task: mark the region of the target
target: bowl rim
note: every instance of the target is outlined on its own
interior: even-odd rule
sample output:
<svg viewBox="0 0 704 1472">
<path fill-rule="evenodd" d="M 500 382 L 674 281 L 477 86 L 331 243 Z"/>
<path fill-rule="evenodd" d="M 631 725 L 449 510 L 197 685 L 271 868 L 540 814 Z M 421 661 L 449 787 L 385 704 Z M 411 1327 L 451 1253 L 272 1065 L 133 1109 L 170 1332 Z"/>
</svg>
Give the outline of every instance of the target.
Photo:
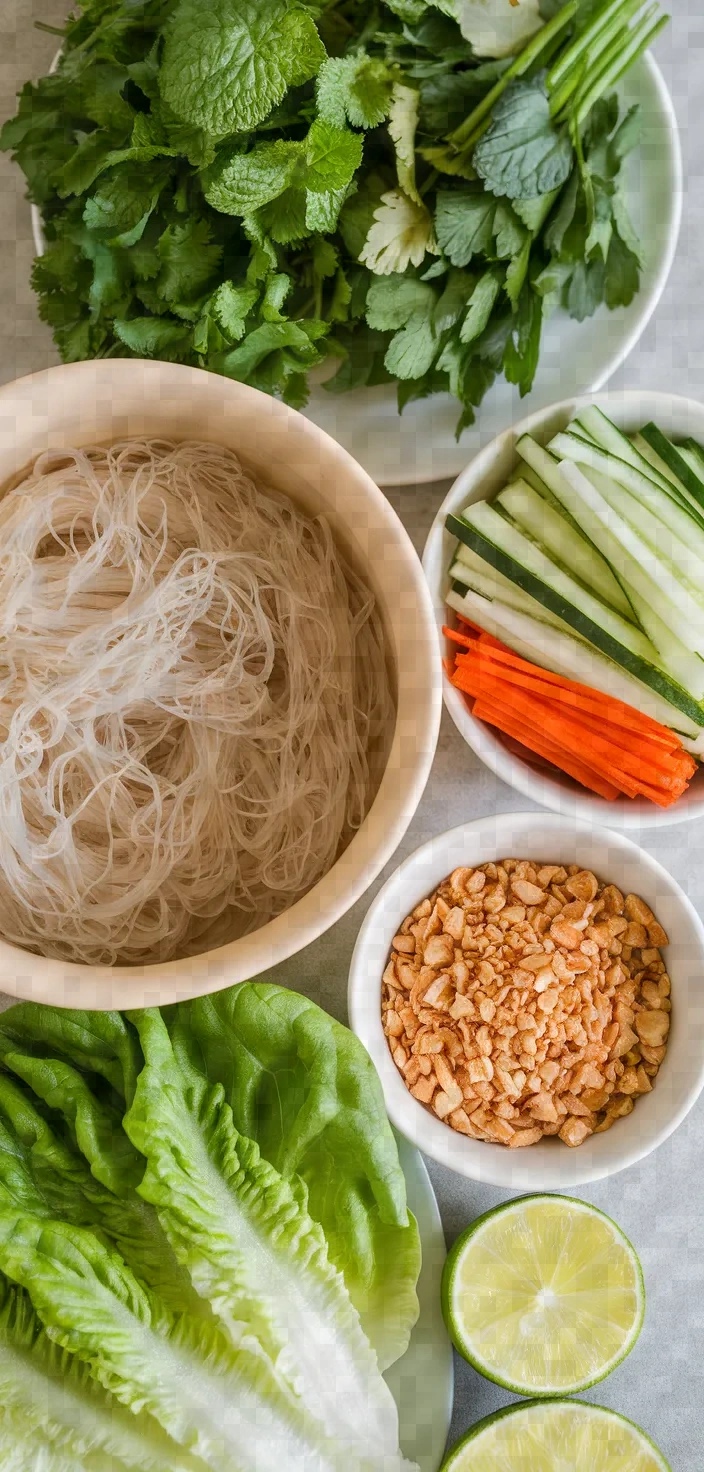
<svg viewBox="0 0 704 1472">
<path fill-rule="evenodd" d="M 367 955 L 377 936 L 381 924 L 388 935 L 387 951 L 393 934 L 392 926 L 401 922 L 409 908 L 396 915 L 395 908 L 383 917 L 392 895 L 410 888 L 414 874 L 428 861 L 436 860 L 436 868 L 445 850 L 491 828 L 496 836 L 496 853 L 503 851 L 502 832 L 509 829 L 512 846 L 518 826 L 543 826 L 545 830 L 609 844 L 660 882 L 689 920 L 704 958 L 704 923 L 689 898 L 669 871 L 652 855 L 623 832 L 558 814 L 535 811 L 518 811 L 480 817 L 433 836 L 400 863 L 374 898 L 360 928 L 350 964 L 347 995 L 350 1026 L 366 1047 L 379 1074 L 387 1113 L 394 1127 L 426 1155 L 463 1178 L 510 1190 L 566 1190 L 612 1176 L 644 1159 L 670 1137 L 692 1109 L 704 1087 L 704 1051 L 702 1047 L 696 1076 L 679 1107 L 645 1139 L 641 1131 L 616 1161 L 588 1161 L 580 1150 L 565 1150 L 564 1182 L 546 1184 L 535 1165 L 531 1165 L 532 1150 L 512 1151 L 469 1139 L 466 1165 L 450 1155 L 449 1145 L 466 1138 L 453 1132 L 447 1137 L 448 1126 L 433 1117 L 403 1086 L 391 1095 L 385 1084 L 396 1072 L 383 1031 L 370 1028 L 369 1004 L 375 992 L 380 995 L 381 982 L 376 953 L 371 960 Z M 474 1146 L 487 1151 L 486 1162 L 483 1156 L 475 1156 Z M 448 862 L 435 884 L 453 868 Z"/>
<path fill-rule="evenodd" d="M 151 1006 L 211 993 L 255 976 L 295 954 L 324 933 L 353 906 L 392 857 L 411 820 L 425 788 L 435 754 L 442 710 L 441 681 L 437 668 L 434 617 L 429 590 L 409 534 L 388 499 L 353 457 L 302 414 L 256 389 L 202 369 L 155 360 L 113 359 L 58 365 L 0 386 L 0 429 L 14 421 L 14 412 L 39 402 L 38 438 L 49 439 L 52 432 L 48 403 L 64 394 L 89 414 L 75 434 L 83 445 L 91 440 L 90 419 L 99 389 L 120 391 L 128 401 L 144 405 L 145 381 L 153 382 L 153 401 L 187 395 L 204 413 L 224 407 L 288 431 L 307 454 L 307 466 L 315 469 L 314 487 L 343 480 L 361 496 L 378 530 L 386 532 L 385 558 L 394 544 L 396 567 L 403 569 L 405 591 L 413 596 L 414 636 L 420 653 L 416 668 L 407 667 L 404 710 L 404 672 L 397 645 L 397 629 L 389 628 L 398 683 L 398 714 L 385 774 L 365 821 L 329 872 L 289 909 L 250 935 L 195 956 L 141 966 L 93 967 L 39 956 L 0 939 L 0 971 L 2 990 L 15 997 L 61 1007 L 105 1010 Z M 387 778 L 395 781 L 397 792 L 392 812 L 383 789 Z M 370 854 L 367 837 L 370 821 L 375 820 L 379 833 Z M 408 597 L 403 608 L 404 626 L 412 615 Z"/>
<path fill-rule="evenodd" d="M 460 735 L 487 767 L 508 786 L 550 810 L 574 818 L 626 831 L 675 826 L 704 816 L 704 778 L 701 804 L 683 803 L 663 810 L 644 799 L 620 798 L 611 803 L 582 789 L 571 789 L 547 773 L 534 772 L 526 762 L 512 754 L 490 727 L 473 716 L 461 693 L 454 688 L 443 671 L 443 703 Z M 673 405 L 699 419 L 704 433 L 704 403 L 683 395 L 648 389 L 603 390 L 564 399 L 530 414 L 509 426 L 484 446 L 455 479 L 435 514 L 425 542 L 421 561 L 432 597 L 441 654 L 443 650 L 442 625 L 446 620 L 444 589 L 446 577 L 442 553 L 445 517 L 492 472 L 493 463 L 524 434 L 539 432 L 545 424 L 561 415 L 572 417 L 579 409 L 595 403 L 618 419 L 647 402 L 646 417 L 657 418 L 659 404 L 661 416 L 668 419 Z"/>
</svg>

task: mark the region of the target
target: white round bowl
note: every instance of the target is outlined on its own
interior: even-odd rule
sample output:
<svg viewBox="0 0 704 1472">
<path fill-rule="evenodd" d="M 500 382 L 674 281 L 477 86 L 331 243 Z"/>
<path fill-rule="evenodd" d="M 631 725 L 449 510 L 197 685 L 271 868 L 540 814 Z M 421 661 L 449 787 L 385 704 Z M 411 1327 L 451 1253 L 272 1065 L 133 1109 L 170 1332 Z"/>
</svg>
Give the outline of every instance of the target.
<svg viewBox="0 0 704 1472">
<path fill-rule="evenodd" d="M 92 968 L 42 958 L 0 941 L 0 988 L 14 996 L 65 1007 L 124 1009 L 163 1004 L 211 992 L 252 977 L 292 955 L 326 931 L 357 900 L 393 854 L 416 809 L 428 777 L 436 745 L 441 706 L 441 690 L 432 607 L 418 558 L 400 521 L 382 493 L 349 454 L 296 411 L 251 388 L 197 369 L 146 360 L 99 360 L 51 369 L 0 388 L 0 486 L 47 448 L 111 441 L 147 434 L 180 440 L 197 439 L 230 446 L 251 470 L 290 495 L 310 513 L 324 513 L 339 544 L 369 580 L 384 614 L 397 693 L 397 721 L 385 774 L 366 821 L 326 877 L 289 910 L 251 935 L 196 957 L 149 967 Z"/>
<path fill-rule="evenodd" d="M 667 871 L 625 835 L 549 814 L 517 813 L 476 820 L 437 836 L 414 853 L 395 871 L 373 902 L 359 934 L 350 969 L 348 999 L 351 1026 L 369 1052 L 380 1075 L 389 1117 L 398 1130 L 430 1157 L 467 1178 L 512 1190 L 567 1190 L 616 1173 L 645 1157 L 672 1133 L 692 1107 L 704 1085 L 704 1004 L 701 981 L 704 958 L 704 927 L 691 903 Z M 640 895 L 652 908 L 671 938 L 664 957 L 672 980 L 672 1019 L 667 1051 L 652 1092 L 639 1098 L 631 1115 L 617 1121 L 609 1132 L 593 1136 L 574 1150 L 552 1137 L 522 1151 L 478 1141 L 454 1132 L 411 1095 L 394 1064 L 381 1024 L 381 983 L 393 936 L 406 916 L 457 866 L 474 866 L 504 857 L 530 858 L 546 863 L 577 863 L 623 890 Z"/>
<path fill-rule="evenodd" d="M 704 440 L 704 405 L 676 395 L 638 390 L 588 395 L 570 399 L 537 412 L 510 426 L 487 446 L 466 466 L 447 494 L 433 521 L 425 546 L 423 564 L 434 605 L 439 640 L 444 653 L 446 643 L 441 631 L 443 624 L 455 625 L 455 616 L 445 605 L 449 568 L 456 540 L 444 527 L 448 513 L 458 513 L 474 502 L 488 499 L 502 489 L 518 462 L 515 443 L 526 432 L 545 445 L 584 406 L 597 403 L 623 431 L 635 431 L 652 419 L 667 434 Z M 587 791 L 566 775 L 545 767 L 540 758 L 522 757 L 510 749 L 501 733 L 473 716 L 466 698 L 445 676 L 443 683 L 445 705 L 460 734 L 480 758 L 503 782 L 551 810 L 573 817 L 625 829 L 671 826 L 704 815 L 704 773 L 698 773 L 681 799 L 670 809 L 662 809 L 646 799 L 620 798 L 611 802 Z"/>
</svg>

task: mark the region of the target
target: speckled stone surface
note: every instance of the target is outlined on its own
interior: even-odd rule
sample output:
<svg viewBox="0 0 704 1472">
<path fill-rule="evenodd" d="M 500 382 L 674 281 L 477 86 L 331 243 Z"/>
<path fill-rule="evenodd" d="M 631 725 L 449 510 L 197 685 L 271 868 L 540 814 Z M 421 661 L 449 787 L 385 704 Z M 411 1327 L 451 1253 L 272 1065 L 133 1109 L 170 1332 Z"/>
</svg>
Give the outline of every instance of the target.
<svg viewBox="0 0 704 1472">
<path fill-rule="evenodd" d="M 589 1397 L 638 1421 L 658 1443 L 675 1472 L 704 1472 L 704 1097 L 675 1135 L 643 1164 L 578 1193 L 613 1215 L 635 1244 L 644 1267 L 648 1298 L 645 1328 L 628 1360 Z M 704 157 L 701 114 L 704 85 L 704 10 L 698 0 L 678 0 L 672 25 L 658 43 L 657 55 L 673 95 L 682 134 L 686 184 L 682 233 L 674 269 L 658 309 L 637 349 L 612 381 L 612 387 L 661 388 L 704 399 Z M 5 156 L 0 156 L 0 382 L 41 369 L 57 361 L 48 331 L 38 320 L 28 278 L 33 251 L 28 207 L 24 201 L 21 178 Z M 531 805 L 482 768 L 445 717 L 434 769 L 421 807 L 392 866 L 430 836 L 467 819 L 498 812 L 525 810 Z M 14 92 L 26 78 L 46 70 L 56 48 L 56 37 L 34 30 L 35 19 L 59 25 L 66 8 L 62 0 L 2 0 L 0 7 L 0 119 L 12 112 Z M 347 969 L 356 934 L 373 890 L 325 937 L 268 976 L 303 990 L 344 1021 Z M 704 845 L 697 824 L 632 834 L 674 874 L 701 912 L 704 908 Z M 474 1216 L 507 1198 L 507 1193 L 469 1183 L 429 1163 L 449 1244 Z M 482 1416 L 512 1400 L 458 1360 L 453 1438 Z M 445 483 L 414 489 L 390 490 L 390 496 L 420 550 Z"/>
</svg>

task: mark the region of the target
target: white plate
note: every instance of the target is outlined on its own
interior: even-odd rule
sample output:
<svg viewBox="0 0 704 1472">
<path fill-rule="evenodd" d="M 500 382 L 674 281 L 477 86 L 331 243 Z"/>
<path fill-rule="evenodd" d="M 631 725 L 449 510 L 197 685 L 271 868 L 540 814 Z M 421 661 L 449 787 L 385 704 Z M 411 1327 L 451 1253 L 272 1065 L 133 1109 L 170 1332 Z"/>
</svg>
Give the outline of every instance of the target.
<svg viewBox="0 0 704 1472">
<path fill-rule="evenodd" d="M 406 1180 L 409 1207 L 418 1222 L 422 1247 L 422 1266 L 418 1287 L 420 1314 L 406 1354 L 386 1372 L 385 1378 L 391 1389 L 399 1409 L 401 1447 L 406 1457 L 420 1466 L 420 1472 L 436 1472 L 442 1461 L 452 1413 L 454 1383 L 452 1350 L 441 1313 L 441 1280 L 446 1251 L 443 1229 L 432 1185 L 422 1155 L 406 1139 L 396 1134 L 399 1156 Z"/>
<path fill-rule="evenodd" d="M 626 78 L 619 92 L 625 109 L 638 101 L 644 110 L 642 146 L 628 160 L 628 203 L 646 253 L 641 289 L 631 306 L 611 312 L 602 307 L 594 317 L 580 324 L 559 312 L 545 326 L 539 366 L 532 392 L 522 400 L 515 387 L 498 380 L 478 410 L 477 423 L 456 442 L 455 427 L 459 413 L 457 401 L 446 394 L 409 404 L 401 417 L 397 411 L 395 386 L 387 385 L 338 396 L 317 389 L 304 413 L 346 448 L 379 485 L 419 483 L 457 475 L 481 446 L 512 423 L 558 400 L 600 389 L 633 349 L 646 326 L 664 289 L 676 248 L 682 208 L 682 167 L 676 118 L 668 89 L 654 60 L 649 55 Z"/>
</svg>

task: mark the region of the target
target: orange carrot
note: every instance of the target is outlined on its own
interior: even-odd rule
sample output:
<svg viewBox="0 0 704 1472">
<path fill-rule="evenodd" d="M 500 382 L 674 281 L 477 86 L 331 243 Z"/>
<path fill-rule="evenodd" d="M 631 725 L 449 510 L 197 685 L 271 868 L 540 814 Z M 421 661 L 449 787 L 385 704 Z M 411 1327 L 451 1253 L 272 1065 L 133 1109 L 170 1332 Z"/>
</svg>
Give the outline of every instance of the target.
<svg viewBox="0 0 704 1472">
<path fill-rule="evenodd" d="M 621 793 L 630 797 L 644 796 L 666 808 L 682 794 L 697 766 L 673 731 L 603 692 L 553 674 L 524 660 L 486 632 L 467 622 L 468 633 L 448 628 L 443 632 L 457 645 L 450 681 L 473 701 L 474 714 L 604 798 L 612 799 Z"/>
</svg>

